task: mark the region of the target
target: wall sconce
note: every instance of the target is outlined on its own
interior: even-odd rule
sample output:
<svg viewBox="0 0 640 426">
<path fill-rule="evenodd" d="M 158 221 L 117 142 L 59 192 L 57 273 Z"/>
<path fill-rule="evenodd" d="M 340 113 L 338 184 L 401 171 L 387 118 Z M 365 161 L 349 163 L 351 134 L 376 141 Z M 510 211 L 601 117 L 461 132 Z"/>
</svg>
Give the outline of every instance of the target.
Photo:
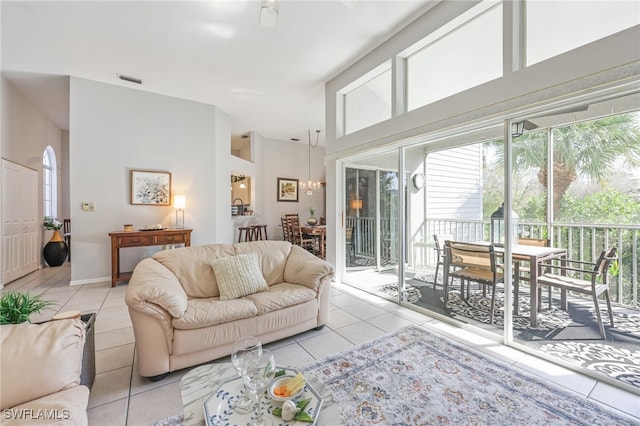
<svg viewBox="0 0 640 426">
<path fill-rule="evenodd" d="M 240 182 L 239 186 L 237 186 L 241 189 L 246 189 L 246 183 L 245 185 L 246 176 L 244 175 L 232 175 L 231 178 L 231 182 L 234 183 Z"/>
<path fill-rule="evenodd" d="M 186 195 L 174 195 L 174 207 L 176 210 L 176 228 L 184 228 L 184 210 L 186 207 Z M 181 221 L 179 221 L 179 212 L 181 215 Z"/>
<path fill-rule="evenodd" d="M 361 199 L 355 199 L 351 200 L 351 209 L 355 210 L 359 210 L 363 208 L 363 200 Z"/>
</svg>

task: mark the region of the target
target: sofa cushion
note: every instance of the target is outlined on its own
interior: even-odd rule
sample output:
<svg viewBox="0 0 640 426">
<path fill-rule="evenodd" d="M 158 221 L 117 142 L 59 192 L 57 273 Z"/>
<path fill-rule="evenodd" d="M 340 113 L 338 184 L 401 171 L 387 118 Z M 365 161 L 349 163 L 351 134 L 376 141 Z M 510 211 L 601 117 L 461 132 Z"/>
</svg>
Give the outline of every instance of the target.
<svg viewBox="0 0 640 426">
<path fill-rule="evenodd" d="M 316 297 L 316 292 L 313 290 L 301 285 L 286 283 L 280 283 L 269 287 L 268 291 L 257 293 L 245 297 L 250 300 L 256 305 L 258 315 L 263 315 L 267 313 L 303 303 L 312 300 Z"/>
<path fill-rule="evenodd" d="M 211 263 L 217 280 L 221 301 L 236 299 L 251 294 L 267 290 L 268 286 L 263 276 L 259 263 L 258 255 L 255 253 L 250 253 L 227 257 L 213 260 Z"/>
<path fill-rule="evenodd" d="M 274 284 L 285 282 L 284 273 L 286 263 L 292 248 L 291 242 L 283 241 L 264 240 L 262 241 L 257 241 L 233 244 L 236 254 L 256 253 L 258 255 L 263 275 L 269 287 Z"/>
<path fill-rule="evenodd" d="M 220 295 L 215 275 L 211 266 L 211 260 L 235 255 L 235 251 L 232 245 L 228 244 L 211 244 L 209 245 L 179 248 L 170 250 L 164 250 L 156 253 L 151 257 L 163 265 L 176 275 L 185 292 L 189 298 L 203 298 L 216 297 Z"/>
<path fill-rule="evenodd" d="M 48 425 L 63 426 L 88 426 L 87 408 L 89 397 L 89 390 L 86 386 L 80 385 L 49 395 L 25 403 L 14 407 L 9 411 L 3 411 L 2 426 Z M 20 414 L 34 416 L 30 422 L 28 418 L 18 418 Z M 11 413 L 17 413 L 12 416 Z"/>
<path fill-rule="evenodd" d="M 220 301 L 218 297 L 208 299 L 193 299 L 189 300 L 186 312 L 183 316 L 172 321 L 172 325 L 177 329 L 194 329 L 211 326 L 254 316 L 257 314 L 257 307 L 250 301 L 242 298 L 228 301 Z"/>
<path fill-rule="evenodd" d="M 37 324 L 0 325 L 1 340 L 0 349 L 0 409 L 8 408 L 79 385 L 85 336 L 85 326 L 80 319 L 68 319 Z"/>
</svg>

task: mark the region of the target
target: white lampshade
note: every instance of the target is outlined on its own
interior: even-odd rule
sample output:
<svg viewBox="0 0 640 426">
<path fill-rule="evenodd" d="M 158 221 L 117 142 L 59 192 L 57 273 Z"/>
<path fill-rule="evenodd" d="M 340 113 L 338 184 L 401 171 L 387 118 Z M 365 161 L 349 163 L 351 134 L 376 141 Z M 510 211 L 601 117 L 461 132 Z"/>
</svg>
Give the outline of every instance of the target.
<svg viewBox="0 0 640 426">
<path fill-rule="evenodd" d="M 177 209 L 185 209 L 186 207 L 186 196 L 184 195 L 175 195 L 174 198 L 174 208 Z"/>
</svg>

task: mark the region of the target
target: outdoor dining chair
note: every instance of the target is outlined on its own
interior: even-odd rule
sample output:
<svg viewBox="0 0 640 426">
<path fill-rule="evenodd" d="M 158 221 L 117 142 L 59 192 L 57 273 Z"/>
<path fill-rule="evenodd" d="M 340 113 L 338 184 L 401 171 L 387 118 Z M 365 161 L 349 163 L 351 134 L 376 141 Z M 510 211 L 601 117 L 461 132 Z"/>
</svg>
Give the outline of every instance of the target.
<svg viewBox="0 0 640 426">
<path fill-rule="evenodd" d="M 355 258 L 355 248 L 354 239 L 355 235 L 353 227 L 347 227 L 345 230 L 345 241 L 346 249 L 348 253 L 350 262 L 353 262 Z"/>
<path fill-rule="evenodd" d="M 459 278 L 461 281 L 461 296 L 464 300 L 464 285 L 467 284 L 467 299 L 469 296 L 469 284 L 471 281 L 479 283 L 483 286 L 483 294 L 486 294 L 486 287 L 493 287 L 490 311 L 490 324 L 493 323 L 494 318 L 496 291 L 497 284 L 504 283 L 504 274 L 500 267 L 496 263 L 496 254 L 493 245 L 481 245 L 445 240 L 446 263 L 448 268 L 448 277 Z M 447 291 L 447 285 L 445 280 L 445 299 Z M 459 269 L 451 270 L 452 266 Z"/>
<path fill-rule="evenodd" d="M 515 294 L 519 294 L 519 285 L 520 281 L 525 281 L 530 282 L 530 270 L 531 266 L 528 261 L 528 257 L 525 256 L 513 255 L 514 267 L 514 278 Z M 518 244 L 521 245 L 544 247 L 550 247 L 550 239 L 520 238 L 519 237 Z M 539 286 L 538 291 L 538 310 L 541 309 L 542 300 L 541 296 L 542 290 Z M 548 300 L 551 301 L 551 286 L 548 289 Z"/>
<path fill-rule="evenodd" d="M 561 264 L 554 264 L 546 262 L 540 264 L 540 268 L 541 272 L 537 282 L 539 286 L 545 286 L 555 287 L 565 291 L 569 291 L 589 295 L 591 295 L 593 300 L 600 333 L 603 339 L 607 339 L 601 316 L 598 299 L 599 295 L 604 293 L 608 311 L 611 327 L 614 327 L 614 322 L 609 293 L 608 273 L 613 261 L 617 261 L 616 252 L 616 246 L 609 249 L 602 251 L 596 262 L 589 262 L 570 260 L 563 260 Z M 589 279 L 585 279 L 581 277 L 589 277 Z M 542 273 L 543 270 L 547 272 Z"/>
<path fill-rule="evenodd" d="M 445 264 L 445 258 L 446 254 L 444 249 L 444 245 L 445 241 L 449 240 L 453 240 L 453 235 L 449 234 L 445 234 L 441 235 L 437 234 L 433 234 L 434 244 L 434 249 L 436 252 L 437 259 L 436 260 L 436 268 L 434 277 L 433 288 L 435 289 L 438 279 L 437 281 L 440 265 L 444 268 Z M 444 285 L 445 275 L 443 271 L 443 287 Z"/>
</svg>

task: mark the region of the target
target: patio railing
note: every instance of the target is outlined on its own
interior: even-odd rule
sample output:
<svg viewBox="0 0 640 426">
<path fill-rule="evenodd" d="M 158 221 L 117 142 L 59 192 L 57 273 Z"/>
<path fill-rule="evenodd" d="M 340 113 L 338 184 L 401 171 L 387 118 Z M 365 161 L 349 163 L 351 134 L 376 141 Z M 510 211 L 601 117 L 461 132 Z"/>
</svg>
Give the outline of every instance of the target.
<svg viewBox="0 0 640 426">
<path fill-rule="evenodd" d="M 583 224 L 553 223 L 549 228 L 546 223 L 520 222 L 518 235 L 529 238 L 550 238 L 552 246 L 566 248 L 570 259 L 594 262 L 602 250 L 614 246 L 618 248 L 619 261 L 611 280 L 611 292 L 613 301 L 623 306 L 635 308 L 640 308 L 640 296 L 638 292 L 640 277 L 640 226 L 601 224 Z M 458 241 L 480 241 L 489 239 L 490 227 L 489 221 L 440 219 L 425 220 L 421 229 L 410 237 L 407 249 L 407 261 L 411 264 L 415 256 L 414 250 L 420 250 L 421 264 L 435 267 L 437 261 L 435 251 L 430 249 L 433 234 L 451 234 Z M 376 236 L 375 217 L 347 217 L 346 226 L 354 228 L 354 245 L 356 255 L 376 257 Z M 393 240 L 390 246 L 395 247 L 395 240 L 389 236 L 395 234 L 396 219 L 384 219 L 380 223 L 382 247 L 385 241 Z M 381 256 L 396 259 L 395 250 L 383 250 Z"/>
<path fill-rule="evenodd" d="M 611 292 L 613 301 L 621 305 L 636 308 L 640 307 L 640 301 L 638 293 L 638 285 L 640 269 L 640 248 L 639 244 L 640 226 L 603 224 L 582 224 L 552 223 L 549 228 L 546 223 L 530 223 L 524 222 L 519 224 L 519 235 L 528 238 L 550 238 L 552 246 L 566 248 L 570 259 L 583 261 L 594 262 L 602 250 L 614 246 L 618 248 L 618 266 L 612 269 Z M 456 240 L 466 241 L 489 240 L 490 225 L 489 221 L 473 220 L 428 219 L 423 225 L 424 230 L 422 235 L 431 236 L 435 234 L 452 234 Z M 435 263 L 435 256 L 430 260 Z"/>
</svg>

